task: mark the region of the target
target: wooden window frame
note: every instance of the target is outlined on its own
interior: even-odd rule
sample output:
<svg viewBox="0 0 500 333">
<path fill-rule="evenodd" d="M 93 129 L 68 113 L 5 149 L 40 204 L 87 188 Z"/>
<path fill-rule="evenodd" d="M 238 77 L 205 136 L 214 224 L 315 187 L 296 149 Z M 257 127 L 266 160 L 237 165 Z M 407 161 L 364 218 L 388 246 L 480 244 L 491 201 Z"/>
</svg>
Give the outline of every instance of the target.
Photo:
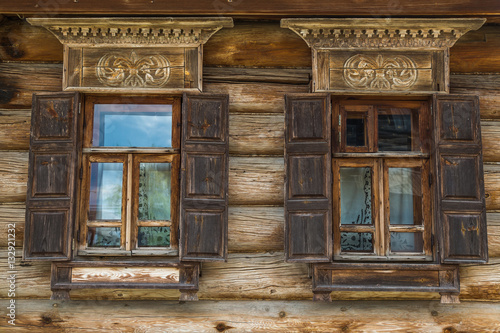
<svg viewBox="0 0 500 333">
<path fill-rule="evenodd" d="M 434 261 L 432 242 L 434 230 L 431 195 L 433 191 L 430 172 L 431 163 L 430 158 L 430 117 L 429 100 L 387 99 L 361 99 L 332 99 L 332 106 L 333 111 L 332 124 L 333 139 L 332 146 L 333 200 L 333 260 L 371 261 Z M 421 190 L 422 196 L 421 211 L 422 221 L 421 225 L 390 225 L 389 183 L 388 172 L 389 167 L 405 167 L 414 168 L 419 167 L 421 171 Z M 372 225 L 341 225 L 340 172 L 340 167 L 370 167 L 372 171 Z M 400 108 L 406 108 L 419 111 L 412 111 L 412 139 L 412 151 L 378 151 L 378 114 L 384 114 L 387 107 Z M 346 112 L 368 112 L 365 129 L 367 146 L 363 147 L 346 147 Z M 423 244 L 423 253 L 405 252 L 390 252 L 390 232 L 422 232 Z M 341 232 L 372 232 L 373 252 L 342 252 L 341 247 Z M 416 113 L 418 117 L 418 124 L 415 124 Z"/>
<path fill-rule="evenodd" d="M 84 121 L 81 138 L 83 145 L 82 171 L 80 184 L 79 217 L 77 232 L 78 251 L 76 255 L 89 256 L 179 256 L 179 241 L 178 237 L 180 188 L 179 182 L 180 172 L 181 96 L 124 96 L 116 95 L 112 96 L 86 95 L 84 99 L 83 117 Z M 172 147 L 160 148 L 110 147 L 93 147 L 92 144 L 94 108 L 94 104 L 172 104 Z M 87 237 L 90 185 L 90 167 L 92 162 L 106 162 L 123 163 L 122 202 L 121 221 L 115 224 L 121 228 L 119 248 L 95 247 L 87 247 Z M 139 165 L 142 162 L 156 163 L 161 162 L 168 162 L 172 164 L 171 179 L 171 216 L 170 221 L 138 221 L 138 207 Z M 138 226 L 170 226 L 170 247 L 138 247 L 137 240 Z M 90 226 L 109 226 L 109 222 L 103 222 L 91 221 Z"/>
</svg>

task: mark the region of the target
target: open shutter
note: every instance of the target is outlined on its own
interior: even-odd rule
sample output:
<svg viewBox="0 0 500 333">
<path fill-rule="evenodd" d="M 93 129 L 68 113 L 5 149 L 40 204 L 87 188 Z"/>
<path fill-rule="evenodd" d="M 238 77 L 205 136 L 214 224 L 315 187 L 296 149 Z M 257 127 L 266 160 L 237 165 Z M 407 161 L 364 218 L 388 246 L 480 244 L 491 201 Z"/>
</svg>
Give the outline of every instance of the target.
<svg viewBox="0 0 500 333">
<path fill-rule="evenodd" d="M 182 113 L 183 135 L 182 144 L 181 189 L 180 251 L 181 260 L 188 261 L 211 261 L 224 260 L 227 256 L 227 225 L 228 213 L 227 209 L 228 159 L 228 95 L 215 95 L 201 94 L 199 95 L 184 95 Z"/>
<path fill-rule="evenodd" d="M 285 95 L 286 110 L 285 147 L 285 168 L 286 172 L 285 189 L 285 249 L 287 261 L 312 262 L 331 262 L 332 245 L 331 218 L 332 214 L 331 154 L 330 142 L 331 138 L 331 103 L 328 95 L 306 94 L 304 95 Z"/>
<path fill-rule="evenodd" d="M 34 94 L 32 106 L 31 132 L 26 209 L 24 260 L 69 260 L 71 247 L 70 237 L 73 226 L 74 218 L 76 170 L 78 157 L 77 152 L 77 123 L 79 100 L 77 93 Z"/>
<path fill-rule="evenodd" d="M 437 177 L 436 196 L 437 212 L 436 216 L 440 245 L 441 258 L 443 263 L 483 263 L 487 261 L 487 239 L 482 150 L 480 127 L 479 102 L 477 96 L 448 95 L 444 96 L 434 95 L 435 123 L 436 173 Z"/>
</svg>

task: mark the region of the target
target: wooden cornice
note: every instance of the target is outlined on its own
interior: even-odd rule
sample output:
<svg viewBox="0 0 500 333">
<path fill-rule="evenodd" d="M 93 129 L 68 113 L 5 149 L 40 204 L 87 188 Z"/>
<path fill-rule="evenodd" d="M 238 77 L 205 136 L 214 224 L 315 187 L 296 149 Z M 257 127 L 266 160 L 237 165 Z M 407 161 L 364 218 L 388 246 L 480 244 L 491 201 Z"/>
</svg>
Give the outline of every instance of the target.
<svg viewBox="0 0 500 333">
<path fill-rule="evenodd" d="M 53 33 L 62 44 L 73 46 L 131 46 L 142 45 L 163 47 L 168 46 L 182 47 L 197 46 L 206 43 L 211 36 L 219 30 L 225 27 L 234 27 L 232 18 L 203 17 L 197 18 L 146 17 L 142 18 L 134 18 L 31 18 L 27 19 L 30 24 L 44 27 Z"/>
<path fill-rule="evenodd" d="M 438 49 L 450 48 L 462 35 L 471 30 L 476 30 L 482 26 L 486 20 L 481 18 L 460 18 L 452 19 L 448 18 L 434 19 L 400 18 L 375 19 L 371 18 L 346 18 L 342 19 L 320 18 L 309 18 L 305 19 L 295 18 L 281 19 L 281 28 L 288 28 L 298 34 L 311 48 L 318 49 L 411 49 L 415 48 Z"/>
</svg>

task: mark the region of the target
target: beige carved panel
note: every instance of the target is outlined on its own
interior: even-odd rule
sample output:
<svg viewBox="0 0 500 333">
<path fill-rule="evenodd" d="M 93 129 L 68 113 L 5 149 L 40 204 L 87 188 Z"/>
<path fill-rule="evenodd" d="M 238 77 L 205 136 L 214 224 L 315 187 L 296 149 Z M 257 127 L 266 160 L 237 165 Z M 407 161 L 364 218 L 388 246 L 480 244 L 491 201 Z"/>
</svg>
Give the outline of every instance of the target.
<svg viewBox="0 0 500 333">
<path fill-rule="evenodd" d="M 121 92 L 134 91 L 165 92 L 175 90 L 201 90 L 201 79 L 199 75 L 201 64 L 200 52 L 198 47 L 167 47 L 161 48 L 157 47 L 145 48 L 108 48 L 70 47 L 66 46 L 66 51 L 64 85 L 64 90 Z"/>
<path fill-rule="evenodd" d="M 179 268 L 169 267 L 73 267 L 71 274 L 71 282 L 76 283 L 80 282 L 84 283 L 88 283 L 92 282 L 96 283 L 105 282 L 136 283 L 144 282 L 153 283 L 179 283 Z"/>
<path fill-rule="evenodd" d="M 353 51 L 331 50 L 319 50 L 316 57 L 322 61 L 318 63 L 318 72 L 324 73 L 314 80 L 316 91 L 346 91 L 364 93 L 388 92 L 403 93 L 413 93 L 446 91 L 444 72 L 435 66 L 444 61 L 445 51 L 413 51 L 409 52 L 389 51 Z"/>
</svg>

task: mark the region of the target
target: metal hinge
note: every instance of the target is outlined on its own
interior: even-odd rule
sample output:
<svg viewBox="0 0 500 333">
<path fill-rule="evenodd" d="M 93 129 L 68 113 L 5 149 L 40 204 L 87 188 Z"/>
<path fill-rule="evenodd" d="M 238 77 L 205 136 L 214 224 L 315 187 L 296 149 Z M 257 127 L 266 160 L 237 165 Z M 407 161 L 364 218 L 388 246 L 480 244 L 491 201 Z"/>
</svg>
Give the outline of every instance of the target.
<svg viewBox="0 0 500 333">
<path fill-rule="evenodd" d="M 72 250 L 75 250 L 75 239 L 72 239 Z"/>
<path fill-rule="evenodd" d="M 432 175 L 430 172 L 428 178 L 429 187 L 431 187 L 433 182 Z"/>
<path fill-rule="evenodd" d="M 339 114 L 338 125 L 339 130 L 338 131 L 338 135 L 339 147 L 341 144 L 341 140 L 342 136 L 341 129 L 341 114 Z"/>
<path fill-rule="evenodd" d="M 78 110 L 78 114 L 82 113 L 81 112 L 82 107 L 82 103 L 80 101 L 79 103 Z"/>
</svg>

